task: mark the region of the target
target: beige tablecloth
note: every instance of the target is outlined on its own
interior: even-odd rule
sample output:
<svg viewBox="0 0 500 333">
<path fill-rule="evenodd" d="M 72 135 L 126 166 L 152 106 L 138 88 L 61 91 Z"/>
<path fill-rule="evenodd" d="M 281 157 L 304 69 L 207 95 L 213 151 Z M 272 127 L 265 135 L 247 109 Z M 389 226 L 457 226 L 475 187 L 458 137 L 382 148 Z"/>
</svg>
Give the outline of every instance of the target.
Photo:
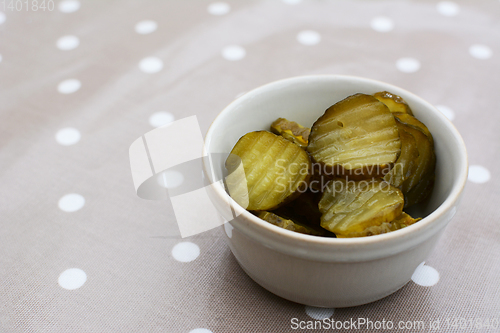
<svg viewBox="0 0 500 333">
<path fill-rule="evenodd" d="M 430 323 L 440 319 L 441 332 L 500 332 L 500 229 L 499 225 L 500 179 L 496 173 L 500 159 L 500 98 L 500 2 L 496 0 L 441 1 L 399 1 L 285 0 L 212 2 L 197 0 L 55 1 L 6 1 L 0 4 L 0 332 L 291 332 L 294 318 L 301 323 L 328 318 L 340 321 L 366 319 L 374 322 L 393 321 L 395 331 L 417 332 L 430 330 Z M 270 81 L 303 74 L 347 74 L 377 79 L 408 89 L 439 107 L 453 122 L 466 141 L 471 169 L 461 207 L 431 256 L 405 287 L 383 300 L 355 308 L 321 310 L 286 301 L 261 288 L 243 272 L 225 244 L 221 227 L 182 240 L 169 201 L 147 201 L 136 196 L 130 172 L 128 150 L 133 140 L 163 123 L 196 115 L 204 134 L 216 115 L 238 95 Z M 412 326 L 414 321 L 425 321 L 425 328 L 401 329 L 398 323 Z M 374 331 L 361 326 L 346 331 Z"/>
</svg>

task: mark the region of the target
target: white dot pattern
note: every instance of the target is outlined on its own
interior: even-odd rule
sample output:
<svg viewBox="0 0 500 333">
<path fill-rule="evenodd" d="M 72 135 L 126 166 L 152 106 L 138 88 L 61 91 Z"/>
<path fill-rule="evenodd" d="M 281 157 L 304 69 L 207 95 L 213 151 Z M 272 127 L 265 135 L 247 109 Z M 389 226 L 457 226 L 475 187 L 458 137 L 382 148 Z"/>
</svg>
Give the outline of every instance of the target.
<svg viewBox="0 0 500 333">
<path fill-rule="evenodd" d="M 374 17 L 370 23 L 372 29 L 379 32 L 387 32 L 392 31 L 394 27 L 394 23 L 390 18 L 381 16 L 381 17 Z"/>
<path fill-rule="evenodd" d="M 420 68 L 420 63 L 417 59 L 408 57 L 404 57 L 397 60 L 396 65 L 397 69 L 402 72 L 407 73 L 412 73 L 417 72 Z"/>
<path fill-rule="evenodd" d="M 459 13 L 460 9 L 460 7 L 455 2 L 449 1 L 442 1 L 437 3 L 436 8 L 439 13 L 444 16 L 455 16 Z"/>
<path fill-rule="evenodd" d="M 80 2 L 76 0 L 65 0 L 60 2 L 59 1 L 58 10 L 64 13 L 71 13 L 76 11 L 80 9 Z"/>
<path fill-rule="evenodd" d="M 71 127 L 67 127 L 67 128 L 60 129 L 56 134 L 56 141 L 60 144 L 64 146 L 68 146 L 73 145 L 79 142 L 81 137 L 81 136 L 80 132 L 76 129 Z"/>
<path fill-rule="evenodd" d="M 180 262 L 191 262 L 195 260 L 200 254 L 200 248 L 195 244 L 191 242 L 181 242 L 175 245 L 172 250 L 172 255 L 174 259 Z"/>
<path fill-rule="evenodd" d="M 455 114 L 453 110 L 447 106 L 441 105 L 437 105 L 436 108 L 442 113 L 450 120 L 454 120 L 455 116 Z"/>
<path fill-rule="evenodd" d="M 164 111 L 160 111 L 153 114 L 149 117 L 149 121 L 150 125 L 154 127 L 158 127 L 171 123 L 175 119 L 174 115 L 168 112 Z"/>
<path fill-rule="evenodd" d="M 147 57 L 143 59 L 142 59 L 139 64 L 139 68 L 142 72 L 147 73 L 156 73 L 162 70 L 163 68 L 163 64 L 162 60 L 156 57 Z"/>
<path fill-rule="evenodd" d="M 191 333 L 213 333 L 212 331 L 204 328 L 198 328 L 194 329 L 188 332 Z"/>
<path fill-rule="evenodd" d="M 69 35 L 61 37 L 57 40 L 56 45 L 58 49 L 63 50 L 70 50 L 74 49 L 78 47 L 80 43 L 78 37 L 70 35 Z"/>
<path fill-rule="evenodd" d="M 491 174 L 489 170 L 486 168 L 480 165 L 471 165 L 469 168 L 468 180 L 474 183 L 480 184 L 488 182 L 491 178 Z"/>
<path fill-rule="evenodd" d="M 87 280 L 87 276 L 85 272 L 78 268 L 70 268 L 61 273 L 58 279 L 58 285 L 64 289 L 70 290 L 74 290 L 79 288 L 83 286 Z"/>
<path fill-rule="evenodd" d="M 421 286 L 428 287 L 433 286 L 438 283 L 439 279 L 439 274 L 436 269 L 427 265 L 424 264 L 426 263 L 421 263 L 417 268 L 413 274 L 411 278 L 415 283 Z"/>
<path fill-rule="evenodd" d="M 6 20 L 6 16 L 4 12 L 0 11 L 0 24 L 3 24 Z"/>
<path fill-rule="evenodd" d="M 311 30 L 306 30 L 299 32 L 297 36 L 297 41 L 302 44 L 305 45 L 314 45 L 318 44 L 321 40 L 321 36 L 318 32 Z"/>
<path fill-rule="evenodd" d="M 81 83 L 79 80 L 75 79 L 68 79 L 59 83 L 57 89 L 59 93 L 64 94 L 69 94 L 73 93 L 77 91 L 81 88 Z"/>
<path fill-rule="evenodd" d="M 222 55 L 224 59 L 231 61 L 235 61 L 243 59 L 246 55 L 246 50 L 242 47 L 238 45 L 229 45 L 222 49 Z"/>
<path fill-rule="evenodd" d="M 472 45 L 469 49 L 469 52 L 471 56 L 477 59 L 487 59 L 491 58 L 493 53 L 491 49 L 488 46 L 480 44 L 474 44 L 476 45 Z"/>
<path fill-rule="evenodd" d="M 316 320 L 321 320 L 329 318 L 334 314 L 334 309 L 332 308 L 321 308 L 309 306 L 305 306 L 305 311 L 308 316 Z"/>
<path fill-rule="evenodd" d="M 144 20 L 139 22 L 135 25 L 135 29 L 136 33 L 146 35 L 144 34 L 149 34 L 157 30 L 158 26 L 157 22 L 156 22 L 152 20 Z"/>
<path fill-rule="evenodd" d="M 61 210 L 65 212 L 74 212 L 80 210 L 85 204 L 85 199 L 82 195 L 75 193 L 70 193 L 72 194 L 67 194 L 65 195 L 59 200 L 58 205 Z"/>
<path fill-rule="evenodd" d="M 217 2 L 210 4 L 207 8 L 207 10 L 210 14 L 219 16 L 222 15 L 228 14 L 230 10 L 230 6 L 227 3 L 223 2 Z"/>
</svg>

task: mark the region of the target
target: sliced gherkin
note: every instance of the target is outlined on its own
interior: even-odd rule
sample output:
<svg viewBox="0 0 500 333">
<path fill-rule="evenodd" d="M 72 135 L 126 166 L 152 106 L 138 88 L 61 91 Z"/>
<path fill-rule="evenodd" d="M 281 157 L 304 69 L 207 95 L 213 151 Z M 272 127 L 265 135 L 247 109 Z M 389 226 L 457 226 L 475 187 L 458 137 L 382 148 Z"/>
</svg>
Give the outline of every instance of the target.
<svg viewBox="0 0 500 333">
<path fill-rule="evenodd" d="M 241 137 L 232 150 L 230 155 L 226 161 L 226 168 L 231 176 L 241 170 L 240 164 L 243 164 L 244 177 L 238 177 L 240 184 L 232 184 L 232 188 L 237 188 L 239 193 L 243 187 L 247 192 L 247 199 L 242 202 L 237 201 L 244 195 L 239 195 L 235 197 L 230 193 L 234 200 L 248 210 L 268 210 L 276 208 L 281 204 L 293 199 L 306 189 L 309 179 L 309 172 L 311 164 L 308 154 L 301 148 L 282 137 L 266 131 L 258 131 L 248 133 Z"/>
<path fill-rule="evenodd" d="M 432 191 L 434 183 L 436 158 L 434 148 L 434 142 L 431 134 L 425 125 L 413 117 L 406 114 L 394 114 L 396 120 L 401 128 L 407 133 L 411 134 L 415 140 L 416 145 L 418 152 L 418 156 L 415 161 L 416 166 L 414 170 L 403 182 L 401 186 L 401 190 L 405 196 L 405 208 L 422 201 L 429 196 Z"/>
<path fill-rule="evenodd" d="M 326 110 L 324 114 L 313 124 L 307 149 L 314 161 L 322 165 L 322 169 L 325 174 L 331 174 L 356 179 L 364 179 L 374 177 L 381 177 L 388 173 L 393 164 L 397 159 L 400 153 L 401 144 L 396 123 L 392 114 L 386 106 L 371 95 L 361 94 L 355 94 L 335 104 Z"/>
<path fill-rule="evenodd" d="M 432 135 L 426 125 L 413 116 L 409 115 L 410 114 L 399 113 L 395 113 L 394 116 L 400 123 L 405 125 L 406 126 L 419 130 L 427 136 L 430 141 L 433 146 L 435 144 L 434 143 Z"/>
<path fill-rule="evenodd" d="M 414 174 L 417 167 L 419 153 L 415 139 L 412 135 L 405 131 L 405 126 L 397 122 L 401 144 L 401 153 L 398 159 L 389 173 L 385 175 L 384 180 L 388 182 L 392 185 L 401 189 L 404 181 Z"/>
<path fill-rule="evenodd" d="M 279 118 L 271 124 L 271 131 L 276 134 L 280 135 L 303 148 L 307 146 L 308 142 L 308 138 L 310 133 L 310 129 L 303 126 L 293 121 L 290 121 L 284 118 Z"/>
<path fill-rule="evenodd" d="M 382 234 L 401 229 L 406 227 L 422 219 L 420 218 L 415 219 L 406 213 L 404 212 L 398 217 L 390 222 L 385 222 L 378 226 L 372 226 L 367 228 L 360 232 L 354 232 L 349 234 L 345 236 L 337 236 L 338 238 L 357 237 L 362 237 Z"/>
<path fill-rule="evenodd" d="M 300 233 L 319 236 L 325 235 L 326 231 L 319 228 L 315 228 L 311 226 L 299 223 L 279 216 L 271 212 L 263 211 L 255 213 L 258 217 L 281 228 Z"/>
<path fill-rule="evenodd" d="M 320 225 L 321 212 L 320 212 L 318 207 L 318 203 L 321 197 L 321 193 L 314 193 L 310 189 L 305 192 L 299 195 L 296 199 L 273 211 L 275 213 L 283 217 L 288 218 L 300 223 L 319 227 Z"/>
<path fill-rule="evenodd" d="M 386 105 L 392 113 L 405 113 L 413 116 L 412 110 L 403 98 L 397 95 L 391 93 L 387 91 L 381 91 L 383 92 L 378 92 L 373 95 L 378 100 Z"/>
<path fill-rule="evenodd" d="M 348 181 L 344 179 L 335 179 L 328 184 L 318 206 L 322 214 L 321 221 L 321 226 L 337 235 L 337 237 L 347 236 L 353 233 L 359 233 L 370 227 L 379 226 L 385 222 L 389 222 L 401 215 L 404 203 L 403 195 L 400 190 L 384 181 L 376 180 Z"/>
</svg>

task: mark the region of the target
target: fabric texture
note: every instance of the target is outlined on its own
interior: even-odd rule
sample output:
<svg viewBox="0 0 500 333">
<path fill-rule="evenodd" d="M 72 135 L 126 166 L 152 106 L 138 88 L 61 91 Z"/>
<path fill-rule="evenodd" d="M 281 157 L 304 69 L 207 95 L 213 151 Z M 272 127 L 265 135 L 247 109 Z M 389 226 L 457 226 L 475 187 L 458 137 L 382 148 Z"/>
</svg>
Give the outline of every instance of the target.
<svg viewBox="0 0 500 333">
<path fill-rule="evenodd" d="M 292 319 L 310 321 L 315 319 L 393 321 L 395 331 L 431 332 L 430 323 L 440 319 L 441 332 L 498 332 L 500 328 L 500 231 L 499 224 L 500 179 L 496 173 L 500 159 L 500 119 L 498 91 L 500 84 L 500 1 L 489 0 L 445 1 L 280 0 L 211 2 L 207 1 L 69 0 L 52 2 L 52 10 L 33 9 L 34 0 L 28 0 L 21 10 L 0 5 L 0 332 L 293 332 Z M 156 126 L 196 114 L 203 134 L 217 114 L 240 94 L 271 81 L 306 74 L 346 74 L 376 79 L 405 88 L 435 105 L 452 120 L 466 142 L 471 168 L 461 206 L 431 255 L 405 287 L 380 301 L 358 307 L 328 310 L 311 308 L 279 298 L 256 284 L 242 271 L 223 239 L 224 228 L 217 228 L 182 240 L 169 201 L 148 201 L 137 197 L 131 177 L 128 150 L 131 143 Z M 398 322 L 425 321 L 425 328 L 397 329 Z M 373 332 L 363 326 L 352 331 Z"/>
</svg>

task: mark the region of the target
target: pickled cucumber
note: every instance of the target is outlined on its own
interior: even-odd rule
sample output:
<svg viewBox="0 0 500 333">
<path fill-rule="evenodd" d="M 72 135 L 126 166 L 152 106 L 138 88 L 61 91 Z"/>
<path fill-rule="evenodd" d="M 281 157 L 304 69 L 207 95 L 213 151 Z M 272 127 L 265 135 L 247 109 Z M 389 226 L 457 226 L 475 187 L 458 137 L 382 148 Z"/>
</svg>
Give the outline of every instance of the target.
<svg viewBox="0 0 500 333">
<path fill-rule="evenodd" d="M 406 213 L 404 211 L 399 217 L 394 220 L 390 222 L 385 222 L 378 226 L 372 226 L 367 228 L 361 232 L 352 232 L 345 236 L 337 236 L 338 238 L 357 237 L 362 237 L 382 234 L 401 229 L 410 225 L 422 219 L 420 218 L 415 219 Z"/>
<path fill-rule="evenodd" d="M 276 134 L 280 135 L 303 148 L 307 146 L 308 142 L 308 138 L 310 133 L 310 129 L 303 126 L 293 121 L 290 121 L 284 118 L 279 118 L 271 124 L 271 131 Z"/>
<path fill-rule="evenodd" d="M 348 181 L 344 179 L 335 179 L 329 183 L 319 203 L 318 207 L 322 214 L 321 221 L 321 226 L 337 235 L 337 237 L 348 236 L 353 233 L 360 233 L 369 227 L 378 226 L 385 222 L 389 222 L 401 215 L 404 203 L 403 195 L 400 190 L 386 182 L 374 179 L 369 181 Z"/>
<path fill-rule="evenodd" d="M 401 153 L 398 159 L 389 173 L 385 175 L 384 180 L 388 182 L 392 185 L 401 189 L 403 182 L 407 180 L 412 175 L 413 175 L 417 167 L 419 153 L 415 139 L 412 135 L 405 131 L 405 126 L 397 122 L 401 144 Z"/>
<path fill-rule="evenodd" d="M 401 185 L 401 189 L 405 197 L 405 207 L 408 207 L 424 200 L 431 193 L 434 183 L 436 158 L 434 150 L 434 142 L 431 134 L 427 127 L 415 118 L 406 114 L 394 114 L 396 120 L 403 131 L 412 135 L 415 140 L 418 156 L 415 160 L 416 167 L 410 175 L 405 179 Z"/>
<path fill-rule="evenodd" d="M 230 155 L 226 161 L 226 168 L 230 174 L 237 173 L 239 165 L 243 164 L 244 177 L 239 177 L 239 184 L 233 184 L 233 188 L 245 188 L 247 192 L 247 201 L 238 200 L 242 195 L 233 196 L 230 190 L 231 197 L 246 209 L 256 211 L 273 209 L 297 196 L 306 190 L 310 175 L 311 164 L 308 154 L 298 146 L 282 137 L 266 131 L 257 131 L 248 133 L 241 137 L 232 150 Z"/>
<path fill-rule="evenodd" d="M 320 163 L 325 174 L 344 176 L 351 179 L 364 179 L 374 177 L 382 177 L 388 173 L 400 154 L 401 143 L 396 123 L 392 114 L 386 106 L 371 95 L 361 94 L 355 94 L 335 104 L 326 110 L 324 114 L 313 124 L 307 149 L 314 161 Z"/>
<path fill-rule="evenodd" d="M 405 113 L 413 116 L 412 111 L 409 106 L 403 98 L 397 95 L 391 93 L 387 91 L 381 91 L 383 92 L 378 92 L 373 95 L 378 100 L 386 105 L 392 113 Z"/>
<path fill-rule="evenodd" d="M 281 228 L 293 231 L 300 233 L 312 235 L 321 236 L 325 234 L 325 231 L 319 228 L 316 228 L 296 222 L 292 221 L 292 220 L 281 217 L 271 212 L 263 211 L 255 213 L 258 217 Z"/>
</svg>

